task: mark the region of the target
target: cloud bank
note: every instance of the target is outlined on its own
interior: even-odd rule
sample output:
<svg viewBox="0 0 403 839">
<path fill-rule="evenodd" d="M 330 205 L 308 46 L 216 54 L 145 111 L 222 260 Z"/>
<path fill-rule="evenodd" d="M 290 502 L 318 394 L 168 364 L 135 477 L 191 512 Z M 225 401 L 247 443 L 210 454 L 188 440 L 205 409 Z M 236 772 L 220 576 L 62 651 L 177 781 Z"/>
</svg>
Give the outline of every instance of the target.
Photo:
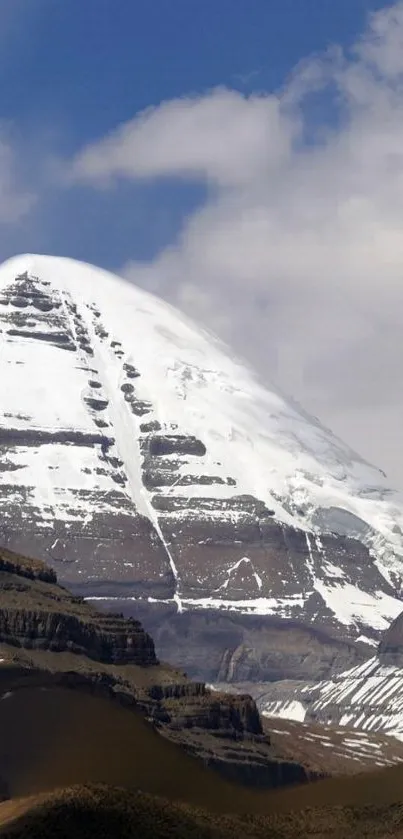
<svg viewBox="0 0 403 839">
<path fill-rule="evenodd" d="M 201 95 L 165 102 L 144 112 L 79 153 L 69 170 L 71 180 L 111 188 L 118 180 L 170 177 L 207 182 L 208 201 L 188 218 L 177 240 L 150 264 L 129 263 L 123 268 L 127 277 L 170 300 L 219 333 L 256 366 L 267 380 L 273 379 L 363 453 L 386 469 L 394 482 L 403 486 L 403 447 L 401 443 L 403 403 L 403 1 L 372 15 L 362 36 L 347 54 L 335 46 L 324 55 L 314 56 L 297 67 L 281 91 L 246 96 L 234 90 L 216 89 Z"/>
</svg>

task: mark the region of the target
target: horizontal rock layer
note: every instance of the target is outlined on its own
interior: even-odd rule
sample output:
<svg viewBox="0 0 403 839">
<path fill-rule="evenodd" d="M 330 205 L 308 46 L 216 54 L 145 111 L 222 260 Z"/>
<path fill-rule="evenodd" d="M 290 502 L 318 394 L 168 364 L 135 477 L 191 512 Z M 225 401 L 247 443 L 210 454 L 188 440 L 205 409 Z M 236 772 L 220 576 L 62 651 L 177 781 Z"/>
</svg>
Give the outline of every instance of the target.
<svg viewBox="0 0 403 839">
<path fill-rule="evenodd" d="M 0 641 L 13 646 L 34 650 L 69 651 L 87 656 L 98 661 L 116 663 L 124 662 L 146 666 L 155 665 L 157 661 L 152 640 L 138 621 L 111 614 L 100 614 L 80 598 L 73 596 L 57 585 L 54 572 L 38 563 L 15 557 L 9 552 L 2 556 L 0 551 Z"/>
<path fill-rule="evenodd" d="M 347 641 L 315 626 L 268 616 L 243 615 L 209 610 L 189 611 L 179 614 L 173 605 L 155 604 L 123 601 L 120 605 L 125 616 L 136 615 L 154 639 L 158 657 L 164 660 L 172 660 L 192 678 L 205 680 L 209 683 L 268 682 L 287 679 L 308 681 L 313 678 L 319 680 L 365 661 L 369 654 L 366 645 Z M 116 601 L 103 601 L 98 604 L 107 609 L 116 608 Z"/>
</svg>

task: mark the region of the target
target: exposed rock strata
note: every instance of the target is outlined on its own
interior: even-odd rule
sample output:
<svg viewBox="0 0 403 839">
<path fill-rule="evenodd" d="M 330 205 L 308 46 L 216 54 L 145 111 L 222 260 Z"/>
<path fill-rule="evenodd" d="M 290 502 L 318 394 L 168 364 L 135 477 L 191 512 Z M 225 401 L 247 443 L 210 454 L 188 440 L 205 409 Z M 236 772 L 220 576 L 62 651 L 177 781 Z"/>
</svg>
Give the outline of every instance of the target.
<svg viewBox="0 0 403 839">
<path fill-rule="evenodd" d="M 122 612 L 128 616 L 135 613 L 153 638 L 158 656 L 164 660 L 172 660 L 192 678 L 206 681 L 210 683 L 219 682 L 230 684 L 241 682 L 272 682 L 278 680 L 294 679 L 303 681 L 326 678 L 330 673 L 337 673 L 362 662 L 370 655 L 364 644 L 347 642 L 317 627 L 270 617 L 217 612 L 213 610 L 177 613 L 174 607 L 168 605 L 122 602 Z M 115 604 L 111 601 L 101 604 L 111 609 Z"/>
<path fill-rule="evenodd" d="M 102 662 L 138 664 L 142 666 L 151 666 L 157 663 L 152 639 L 143 629 L 139 622 L 133 619 L 125 619 L 118 615 L 101 614 L 78 597 L 73 596 L 57 585 L 53 570 L 45 568 L 38 563 L 34 563 L 31 572 L 27 560 L 13 562 L 9 552 L 0 557 L 0 587 L 1 593 L 0 616 L 0 641 L 12 646 L 35 650 L 66 651 L 84 655 Z"/>
</svg>

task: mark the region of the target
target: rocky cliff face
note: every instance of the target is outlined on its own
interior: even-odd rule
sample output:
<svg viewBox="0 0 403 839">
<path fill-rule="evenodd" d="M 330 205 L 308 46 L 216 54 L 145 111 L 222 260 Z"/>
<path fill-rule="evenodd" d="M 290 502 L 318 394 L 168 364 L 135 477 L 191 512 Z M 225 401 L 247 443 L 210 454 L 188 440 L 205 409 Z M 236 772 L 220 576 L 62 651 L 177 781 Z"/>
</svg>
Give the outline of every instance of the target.
<svg viewBox="0 0 403 839">
<path fill-rule="evenodd" d="M 392 623 L 388 630 L 382 636 L 378 649 L 378 654 L 381 665 L 390 665 L 396 667 L 403 668 L 403 611 Z"/>
<path fill-rule="evenodd" d="M 170 724 L 172 728 L 177 730 L 197 728 L 215 732 L 222 732 L 260 736 L 263 732 L 260 717 L 255 703 L 250 696 L 231 696 L 221 693 L 211 693 L 203 683 L 190 682 L 185 684 L 163 685 L 154 685 L 147 692 L 151 701 L 150 712 L 154 719 L 161 719 Z"/>
<path fill-rule="evenodd" d="M 54 652 L 67 651 L 84 655 L 101 662 L 137 664 L 144 667 L 157 664 L 153 642 L 137 620 L 124 618 L 118 615 L 102 615 L 79 597 L 75 597 L 57 585 L 54 572 L 36 561 L 30 565 L 28 560 L 13 556 L 10 552 L 0 551 L 0 589 L 1 593 L 0 616 L 0 641 L 12 646 L 36 650 L 48 650 Z"/>
<path fill-rule="evenodd" d="M 339 672 L 365 661 L 368 656 L 366 644 L 348 642 L 317 626 L 310 626 L 301 622 L 270 617 L 218 612 L 214 610 L 178 613 L 173 605 L 122 602 L 122 612 L 128 616 L 135 613 L 153 638 L 158 656 L 164 660 L 172 659 L 174 649 L 175 663 L 193 679 L 206 681 L 210 683 L 270 682 L 289 679 L 305 681 L 325 678 L 331 673 Z M 101 605 L 113 610 L 114 601 L 106 601 Z"/>
<path fill-rule="evenodd" d="M 55 652 L 68 651 L 79 654 L 83 654 L 100 662 L 137 664 L 141 666 L 149 666 L 156 663 L 153 643 L 149 637 L 134 620 L 125 622 L 117 616 L 101 616 L 98 620 L 87 624 L 75 615 L 67 615 L 61 611 L 51 613 L 39 610 L 32 611 L 9 607 L 6 602 L 0 612 L 0 641 L 27 649 L 48 650 Z"/>
</svg>

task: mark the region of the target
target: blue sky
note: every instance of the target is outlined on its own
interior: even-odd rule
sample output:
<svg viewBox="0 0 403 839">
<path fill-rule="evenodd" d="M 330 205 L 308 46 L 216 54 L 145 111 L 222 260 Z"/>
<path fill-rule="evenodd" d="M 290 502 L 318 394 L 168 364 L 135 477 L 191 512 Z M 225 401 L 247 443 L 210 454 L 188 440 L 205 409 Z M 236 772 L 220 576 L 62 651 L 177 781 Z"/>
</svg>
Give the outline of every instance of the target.
<svg viewBox="0 0 403 839">
<path fill-rule="evenodd" d="M 72 0 L 66 3 L 55 0 L 2 0 L 3 6 L 9 7 L 9 21 L 2 43 L 2 68 L 7 83 L 2 89 L 2 109 L 4 116 L 16 121 L 22 130 L 35 129 L 38 119 L 63 131 L 67 149 L 85 140 L 96 138 L 150 104 L 219 85 L 249 89 L 260 88 L 270 90 L 279 86 L 297 62 L 313 52 L 323 50 L 331 43 L 350 44 L 362 30 L 367 14 L 386 5 L 378 0 L 255 0 L 121 0 Z"/>
<path fill-rule="evenodd" d="M 273 380 L 403 486 L 401 338 L 403 239 L 403 0 L 390 5 L 376 0 L 0 0 L 0 258 L 27 251 L 67 255 L 109 268 L 168 299 L 224 338 L 268 380 Z"/>
<path fill-rule="evenodd" d="M 279 89 L 299 60 L 336 42 L 348 46 L 362 29 L 367 14 L 386 5 L 378 0 L 251 0 L 87 0 L 2 0 L 4 21 L 0 62 L 4 83 L 0 96 L 2 120 L 10 121 L 16 144 L 23 148 L 22 157 L 34 158 L 33 171 L 26 174 L 35 180 L 37 146 L 69 156 L 83 145 L 104 135 L 148 106 L 223 85 L 246 93 Z M 43 187 L 39 224 L 31 218 L 3 243 L 4 256 L 16 249 L 61 252 L 117 269 L 130 258 L 149 259 L 174 238 L 187 214 L 204 199 L 204 184 L 169 182 L 122 185 L 113 203 L 110 197 L 79 190 L 63 195 Z M 326 116 L 332 118 L 331 108 Z"/>
</svg>

